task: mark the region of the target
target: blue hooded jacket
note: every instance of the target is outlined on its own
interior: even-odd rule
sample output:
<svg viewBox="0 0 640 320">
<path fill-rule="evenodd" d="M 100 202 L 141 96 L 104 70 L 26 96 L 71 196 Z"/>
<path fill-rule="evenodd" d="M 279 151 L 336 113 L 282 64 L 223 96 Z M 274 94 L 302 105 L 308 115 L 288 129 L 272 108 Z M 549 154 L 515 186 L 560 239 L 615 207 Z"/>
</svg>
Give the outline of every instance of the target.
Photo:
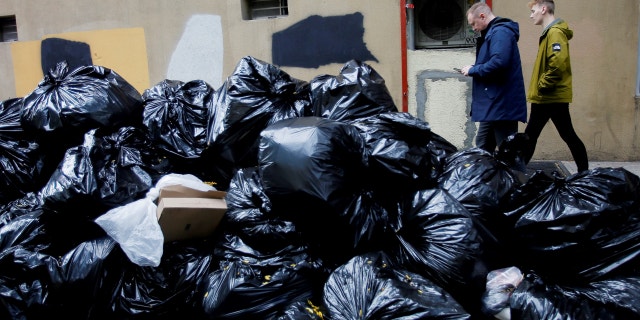
<svg viewBox="0 0 640 320">
<path fill-rule="evenodd" d="M 502 120 L 515 120 L 527 123 L 527 106 L 521 62 L 517 41 L 519 40 L 519 24 L 508 18 L 495 17 L 483 32 L 483 37 L 478 38 L 475 64 L 469 71 L 469 75 L 473 77 L 471 117 L 473 121 L 480 122 Z"/>
</svg>

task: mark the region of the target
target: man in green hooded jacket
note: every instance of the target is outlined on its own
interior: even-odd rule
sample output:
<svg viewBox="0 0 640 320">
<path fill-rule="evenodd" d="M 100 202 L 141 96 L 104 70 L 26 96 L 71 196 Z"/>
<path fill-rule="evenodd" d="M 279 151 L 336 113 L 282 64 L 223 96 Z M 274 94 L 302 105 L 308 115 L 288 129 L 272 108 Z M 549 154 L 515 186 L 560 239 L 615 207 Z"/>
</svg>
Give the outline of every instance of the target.
<svg viewBox="0 0 640 320">
<path fill-rule="evenodd" d="M 579 171 L 588 170 L 588 159 L 585 146 L 574 130 L 569 111 L 569 105 L 572 101 L 572 75 L 569 48 L 569 41 L 573 36 L 573 32 L 564 20 L 554 18 L 555 4 L 553 0 L 532 0 L 527 4 L 531 10 L 530 17 L 536 25 L 544 26 L 539 42 L 539 47 L 526 99 L 531 103 L 531 110 L 529 120 L 525 132 L 529 136 L 530 145 L 525 156 L 525 162 L 528 163 L 533 156 L 539 135 L 547 122 L 551 120 L 563 140 L 568 146 Z"/>
</svg>

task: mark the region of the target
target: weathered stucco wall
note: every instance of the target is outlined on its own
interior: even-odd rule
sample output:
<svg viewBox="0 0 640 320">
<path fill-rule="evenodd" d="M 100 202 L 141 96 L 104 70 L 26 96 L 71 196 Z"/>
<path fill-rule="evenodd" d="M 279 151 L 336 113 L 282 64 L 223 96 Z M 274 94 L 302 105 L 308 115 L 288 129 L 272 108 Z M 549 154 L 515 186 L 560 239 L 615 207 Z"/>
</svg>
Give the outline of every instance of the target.
<svg viewBox="0 0 640 320">
<path fill-rule="evenodd" d="M 334 18 L 344 19 L 345 26 L 337 40 L 347 31 L 362 32 L 361 39 L 351 46 L 355 53 L 370 57 L 364 60 L 383 76 L 398 108 L 402 108 L 402 65 L 400 0 L 372 0 L 360 1 L 326 0 L 321 1 L 289 0 L 289 16 L 284 18 L 250 21 L 242 20 L 240 0 L 212 1 L 207 0 L 167 1 L 163 0 L 111 1 L 83 0 L 52 1 L 44 0 L 3 0 L 0 6 L 0 16 L 17 15 L 19 41 L 40 41 L 50 35 L 140 28 L 144 30 L 148 82 L 152 85 L 167 78 L 186 80 L 203 79 L 217 89 L 242 57 L 249 55 L 273 63 L 272 37 L 284 31 L 316 24 L 322 25 Z M 567 20 L 576 35 L 571 42 L 572 63 L 574 75 L 574 99 L 571 109 L 575 129 L 586 144 L 591 161 L 640 160 L 640 123 L 635 93 L 637 80 L 640 3 L 636 0 L 620 0 L 604 2 L 587 2 L 579 0 L 558 0 L 556 15 Z M 474 51 L 469 49 L 407 50 L 408 111 L 428 121 L 434 131 L 461 148 L 472 147 L 476 125 L 468 120 L 470 92 L 469 81 L 453 73 L 452 67 L 474 62 Z M 529 81 L 541 27 L 531 24 L 526 0 L 492 0 L 495 13 L 519 21 L 521 30 L 520 45 L 525 83 Z M 10 43 L 0 43 L 0 101 L 16 95 L 15 66 L 18 59 L 12 56 Z M 571 155 L 551 124 L 543 131 L 534 158 L 541 159 L 571 160 Z M 304 66 L 281 66 L 293 77 L 307 81 L 321 74 L 337 75 L 344 63 L 322 61 L 324 52 Z M 303 52 L 314 42 L 284 41 L 285 50 L 297 50 Z M 350 46 L 338 42 L 339 48 L 313 47 L 308 51 L 334 49 L 333 53 L 351 54 Z M 361 17 L 361 27 L 349 25 L 357 19 Z M 110 61 L 99 53 L 93 58 Z M 126 47 L 118 50 L 134 50 Z"/>
<path fill-rule="evenodd" d="M 408 85 L 410 89 L 409 100 L 409 112 L 426 121 L 430 124 L 432 131 L 446 139 L 460 149 L 473 147 L 476 128 L 476 124 L 469 119 L 471 96 L 471 78 L 464 76 L 452 69 L 473 63 L 475 56 L 475 48 L 465 49 L 437 50 L 410 50 L 407 55 L 408 65 Z"/>
<path fill-rule="evenodd" d="M 640 159 L 640 125 L 638 111 L 636 107 L 635 98 L 638 63 L 638 48 L 640 4 L 637 0 L 623 0 L 600 2 L 573 0 L 558 0 L 556 4 L 556 17 L 565 19 L 574 32 L 574 37 L 570 42 L 573 76 L 574 99 L 570 107 L 574 127 L 586 146 L 590 160 L 621 161 Z M 543 27 L 533 25 L 529 18 L 529 10 L 526 5 L 527 1 L 494 0 L 494 7 L 497 14 L 511 17 L 520 23 L 521 31 L 520 45 L 526 87 L 528 85 L 537 51 L 538 39 Z M 555 130 L 553 124 L 548 124 L 542 133 L 534 157 L 544 159 L 572 159 L 568 149 Z"/>
<path fill-rule="evenodd" d="M 86 34 L 117 29 L 143 29 L 144 33 L 149 84 L 153 85 L 167 78 L 186 81 L 205 80 L 215 88 L 220 86 L 242 57 L 249 56 L 274 64 L 273 51 L 285 56 L 287 52 L 298 53 L 308 65 L 280 65 L 283 70 L 298 79 L 308 81 L 321 74 L 337 75 L 346 61 L 344 57 L 360 58 L 380 73 L 385 80 L 397 104 L 402 102 L 401 81 L 400 1 L 376 1 L 374 5 L 365 5 L 360 1 L 319 1 L 289 0 L 289 15 L 281 18 L 256 20 L 242 20 L 242 0 L 215 1 L 201 0 L 173 1 L 143 0 L 135 1 L 117 0 L 107 1 L 85 0 L 55 2 L 43 0 L 4 0 L 0 6 L 0 16 L 15 15 L 17 20 L 19 42 L 40 41 L 52 35 L 66 39 L 68 35 L 80 33 Z M 27 61 L 23 57 L 12 56 L 11 49 L 12 43 L 0 43 L 0 101 L 17 96 L 15 74 L 29 68 L 38 71 L 40 67 L 37 57 Z M 113 60 L 112 53 L 91 51 L 93 58 L 118 72 L 124 68 L 121 62 L 110 64 Z M 136 49 L 132 54 L 140 54 L 139 49 L 116 42 L 112 44 L 120 56 Z M 279 48 L 273 48 L 272 44 L 275 34 L 279 35 Z M 324 41 L 331 36 L 337 41 L 328 45 Z M 99 40 L 95 38 L 81 40 L 90 44 Z M 320 28 L 329 24 L 334 24 L 334 29 Z M 309 34 L 295 33 L 296 29 Z"/>
</svg>

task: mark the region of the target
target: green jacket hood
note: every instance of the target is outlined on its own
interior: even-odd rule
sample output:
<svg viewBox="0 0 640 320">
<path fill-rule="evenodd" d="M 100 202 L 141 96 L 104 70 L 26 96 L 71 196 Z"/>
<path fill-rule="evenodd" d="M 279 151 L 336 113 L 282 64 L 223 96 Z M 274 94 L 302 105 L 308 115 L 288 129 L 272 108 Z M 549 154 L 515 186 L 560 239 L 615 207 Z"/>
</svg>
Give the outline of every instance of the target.
<svg viewBox="0 0 640 320">
<path fill-rule="evenodd" d="M 565 34 L 568 40 L 571 40 L 573 36 L 573 32 L 565 21 L 561 19 L 556 19 L 548 26 L 543 30 L 541 38 L 545 36 L 549 29 L 553 28 L 559 30 Z"/>
</svg>

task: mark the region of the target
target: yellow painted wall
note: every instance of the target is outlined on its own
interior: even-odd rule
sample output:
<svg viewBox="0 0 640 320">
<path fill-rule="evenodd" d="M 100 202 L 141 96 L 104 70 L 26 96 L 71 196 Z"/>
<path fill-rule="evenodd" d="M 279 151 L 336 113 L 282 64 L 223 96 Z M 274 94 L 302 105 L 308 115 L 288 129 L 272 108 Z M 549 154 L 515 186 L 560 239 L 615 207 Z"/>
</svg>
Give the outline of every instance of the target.
<svg viewBox="0 0 640 320">
<path fill-rule="evenodd" d="M 57 38 L 87 43 L 90 47 L 93 64 L 111 69 L 127 81 L 141 93 L 150 86 L 146 46 L 144 28 L 127 28 L 121 29 L 100 30 L 83 32 L 73 32 L 47 35 L 44 39 L 49 38 Z M 41 63 L 40 47 L 41 41 L 21 41 L 11 43 L 16 90 L 16 96 L 21 97 L 33 91 L 44 76 L 42 72 Z"/>
</svg>

